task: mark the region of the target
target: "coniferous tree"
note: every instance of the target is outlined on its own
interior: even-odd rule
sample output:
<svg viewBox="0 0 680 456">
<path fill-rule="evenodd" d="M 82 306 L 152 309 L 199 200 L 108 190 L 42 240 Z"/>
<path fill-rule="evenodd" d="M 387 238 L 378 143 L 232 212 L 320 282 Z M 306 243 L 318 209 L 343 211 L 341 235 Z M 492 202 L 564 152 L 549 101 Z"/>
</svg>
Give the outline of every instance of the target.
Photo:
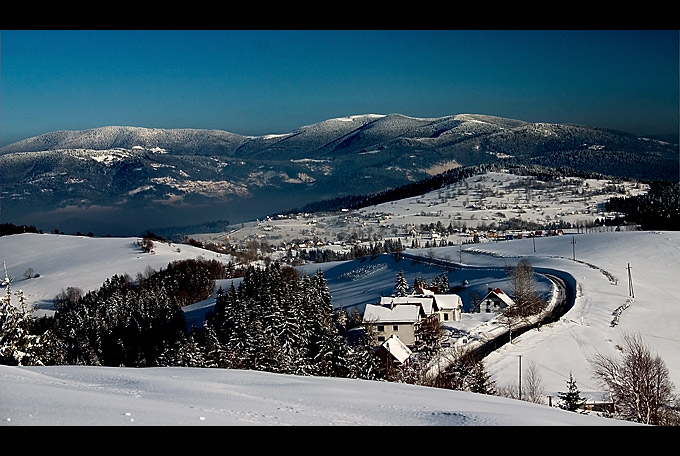
<svg viewBox="0 0 680 456">
<path fill-rule="evenodd" d="M 375 348 L 377 339 L 373 326 L 367 325 L 366 327 L 357 329 L 358 337 L 354 338 L 350 345 L 351 369 L 348 376 L 352 378 L 357 378 L 371 380 L 377 379 L 379 367 L 378 358 L 375 353 Z"/>
<path fill-rule="evenodd" d="M 430 285 L 430 288 L 439 292 L 441 292 L 442 286 L 442 282 L 441 277 L 438 275 L 433 278 L 433 279 Z"/>
<path fill-rule="evenodd" d="M 415 291 L 426 286 L 426 281 L 421 277 L 416 277 L 414 280 L 412 289 Z"/>
<path fill-rule="evenodd" d="M 19 300 L 19 307 L 12 304 L 12 296 L 11 285 L 12 279 L 8 274 L 5 266 L 5 278 L 2 283 L 5 287 L 5 296 L 0 301 L 0 363 L 16 365 L 42 365 L 43 361 L 38 355 L 43 351 L 40 335 L 32 334 L 30 329 L 33 324 L 32 309 L 26 309 L 25 296 L 21 290 L 15 293 Z"/>
<path fill-rule="evenodd" d="M 402 297 L 407 295 L 408 289 L 408 283 L 404 276 L 403 270 L 401 268 L 398 273 L 396 282 L 395 287 L 396 296 Z"/>
<path fill-rule="evenodd" d="M 441 280 L 440 293 L 448 293 L 450 289 L 450 284 L 446 275 L 447 274 L 441 274 Z"/>
<path fill-rule="evenodd" d="M 496 394 L 496 384 L 494 379 L 486 370 L 482 360 L 473 352 L 469 351 L 459 351 L 455 357 L 455 361 L 447 367 L 441 375 L 438 383 L 447 388 L 458 390 L 475 392 L 486 394 Z"/>
<path fill-rule="evenodd" d="M 469 391 L 477 393 L 492 395 L 496 395 L 496 383 L 492 376 L 485 368 L 483 361 L 480 361 L 473 365 L 468 383 L 468 387 Z"/>
<path fill-rule="evenodd" d="M 574 379 L 570 371 L 569 379 L 567 382 L 567 392 L 559 392 L 558 395 L 561 401 L 560 407 L 566 410 L 575 412 L 579 409 L 582 408 L 586 401 L 586 399 L 581 397 L 580 392 Z"/>
<path fill-rule="evenodd" d="M 203 353 L 195 338 L 196 329 L 194 327 L 187 336 L 181 339 L 180 338 L 173 365 L 185 367 L 204 367 L 205 365 Z"/>
<path fill-rule="evenodd" d="M 229 361 L 226 355 L 226 351 L 218 339 L 215 331 L 211 324 L 206 321 L 203 328 L 201 341 L 199 344 L 202 346 L 204 354 L 204 367 L 213 368 L 225 368 L 229 367 Z"/>
</svg>

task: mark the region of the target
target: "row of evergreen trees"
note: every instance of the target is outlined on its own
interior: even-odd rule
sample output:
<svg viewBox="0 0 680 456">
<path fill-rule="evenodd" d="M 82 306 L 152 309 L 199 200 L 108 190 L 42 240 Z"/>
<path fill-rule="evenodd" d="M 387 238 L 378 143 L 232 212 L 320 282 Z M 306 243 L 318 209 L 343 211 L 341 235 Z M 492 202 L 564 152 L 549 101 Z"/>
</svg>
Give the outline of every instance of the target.
<svg viewBox="0 0 680 456">
<path fill-rule="evenodd" d="M 232 285 L 227 291 L 219 290 L 213 313 L 207 314 L 203 333 L 204 345 L 209 348 L 207 362 L 209 366 L 253 369 L 292 374 L 360 378 L 373 378 L 377 367 L 371 344 L 363 336 L 354 340 L 347 335 L 349 318 L 344 311 L 334 311 L 326 281 L 321 270 L 312 276 L 298 274 L 295 269 L 275 262 L 264 268 L 249 267 L 239 287 Z"/>
<path fill-rule="evenodd" d="M 5 279 L 6 294 L 0 302 L 0 364 L 45 365 L 55 364 L 139 367 L 164 366 L 214 367 L 248 369 L 305 375 L 332 376 L 372 379 L 379 373 L 372 342 L 364 332 L 355 331 L 356 337 L 349 337 L 348 326 L 351 319 L 344 311 L 334 311 L 325 279 L 320 271 L 313 276 L 301 275 L 294 269 L 275 262 L 264 268 L 248 267 L 238 287 L 233 284 L 226 290 L 219 289 L 214 310 L 207 315 L 204 327 L 187 330 L 183 306 L 206 298 L 214 288 L 216 279 L 224 276 L 226 267 L 219 262 L 193 259 L 170 263 L 166 269 L 138 275 L 136 281 L 127 275 L 116 275 L 106 280 L 100 288 L 84 294 L 79 289 L 67 288 L 55 299 L 55 316 L 34 320 L 24 305 L 23 294 L 11 291 L 11 278 Z M 19 296 L 19 307 L 11 303 L 12 296 Z"/>
</svg>

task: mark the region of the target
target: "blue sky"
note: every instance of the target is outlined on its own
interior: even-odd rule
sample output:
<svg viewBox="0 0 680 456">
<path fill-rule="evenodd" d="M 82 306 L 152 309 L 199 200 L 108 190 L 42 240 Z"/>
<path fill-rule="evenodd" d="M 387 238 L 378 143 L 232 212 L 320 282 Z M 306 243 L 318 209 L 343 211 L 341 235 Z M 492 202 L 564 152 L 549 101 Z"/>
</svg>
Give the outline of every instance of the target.
<svg viewBox="0 0 680 456">
<path fill-rule="evenodd" d="M 288 132 L 298 127 L 336 117 L 369 113 L 399 113 L 416 117 L 434 117 L 464 113 L 486 114 L 539 122 L 572 123 L 625 130 L 637 134 L 677 133 L 679 121 L 678 30 L 645 30 L 326 30 L 1 30 L 0 35 L 0 145 L 55 130 L 76 130 L 112 125 L 164 128 L 208 128 L 250 135 Z"/>
</svg>

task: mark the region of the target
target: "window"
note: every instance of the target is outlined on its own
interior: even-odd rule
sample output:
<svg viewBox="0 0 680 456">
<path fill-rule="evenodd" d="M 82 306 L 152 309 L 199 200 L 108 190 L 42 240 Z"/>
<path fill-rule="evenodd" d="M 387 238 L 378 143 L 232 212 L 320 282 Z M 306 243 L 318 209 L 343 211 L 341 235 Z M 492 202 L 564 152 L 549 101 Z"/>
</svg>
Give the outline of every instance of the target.
<svg viewBox="0 0 680 456">
<path fill-rule="evenodd" d="M 449 317 L 449 314 L 448 313 L 444 313 L 443 316 L 444 321 L 448 321 Z"/>
<path fill-rule="evenodd" d="M 378 325 L 377 327 L 377 331 L 384 332 L 384 326 L 382 325 Z"/>
<path fill-rule="evenodd" d="M 383 342 L 385 341 L 385 337 L 383 336 L 378 336 L 377 340 L 379 341 L 377 342 Z"/>
<path fill-rule="evenodd" d="M 393 325 L 392 330 L 394 331 L 398 331 L 398 327 L 399 329 L 398 325 Z"/>
</svg>

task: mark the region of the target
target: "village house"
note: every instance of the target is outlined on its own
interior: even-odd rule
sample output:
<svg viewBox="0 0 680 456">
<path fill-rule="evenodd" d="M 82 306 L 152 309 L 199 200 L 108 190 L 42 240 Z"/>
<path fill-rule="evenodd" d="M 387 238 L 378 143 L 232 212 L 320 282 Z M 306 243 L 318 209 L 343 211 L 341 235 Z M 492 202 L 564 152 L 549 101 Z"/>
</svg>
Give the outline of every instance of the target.
<svg viewBox="0 0 680 456">
<path fill-rule="evenodd" d="M 461 321 L 461 314 L 463 305 L 462 300 L 457 294 L 442 294 L 433 296 L 438 317 L 441 322 L 454 321 Z"/>
<path fill-rule="evenodd" d="M 412 353 L 412 352 L 396 335 L 392 335 L 374 350 L 380 361 L 382 366 L 387 368 L 400 366 L 406 364 Z"/>
<path fill-rule="evenodd" d="M 378 342 L 382 343 L 388 340 L 391 336 L 396 335 L 406 346 L 411 347 L 415 345 L 418 339 L 417 332 L 419 324 L 427 318 L 435 318 L 439 321 L 460 321 L 461 317 L 462 301 L 458 295 L 453 294 L 439 295 L 426 290 L 426 294 L 417 295 L 381 297 L 379 303 L 366 305 L 363 318 L 363 323 L 372 325 L 376 332 Z"/>
<path fill-rule="evenodd" d="M 425 315 L 421 306 L 417 304 L 398 303 L 397 305 L 376 305 L 368 304 L 365 309 L 363 319 L 363 323 L 372 325 L 375 329 L 378 342 L 382 343 L 395 334 L 408 346 L 413 346 L 416 341 L 416 330 L 418 323 Z"/>
<path fill-rule="evenodd" d="M 498 312 L 509 306 L 514 305 L 514 301 L 506 294 L 498 288 L 489 288 L 487 294 L 472 310 L 472 312 L 483 313 L 493 313 Z"/>
</svg>

